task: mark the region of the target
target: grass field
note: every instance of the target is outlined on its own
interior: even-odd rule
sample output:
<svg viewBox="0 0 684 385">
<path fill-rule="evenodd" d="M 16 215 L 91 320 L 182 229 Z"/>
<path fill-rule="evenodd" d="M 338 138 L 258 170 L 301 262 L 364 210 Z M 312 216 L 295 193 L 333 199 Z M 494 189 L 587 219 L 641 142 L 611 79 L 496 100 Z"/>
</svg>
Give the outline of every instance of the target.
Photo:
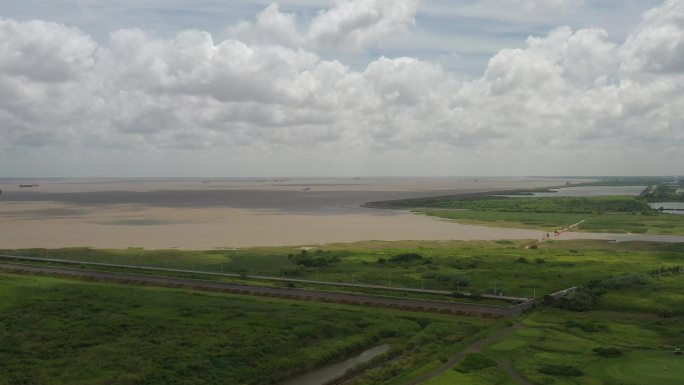
<svg viewBox="0 0 684 385">
<path fill-rule="evenodd" d="M 575 197 L 517 197 L 513 198 L 492 196 L 484 196 L 471 199 L 448 200 L 431 205 L 430 207 L 482 211 L 542 213 L 595 214 L 611 212 L 624 212 L 631 213 L 652 211 L 646 201 L 635 197 L 621 196 Z"/>
<path fill-rule="evenodd" d="M 479 211 L 456 209 L 422 209 L 417 212 L 430 216 L 442 218 L 466 224 L 483 225 L 508 228 L 518 228 L 537 229 L 541 231 L 549 232 L 564 228 L 579 222 L 587 217 L 587 215 L 567 213 L 510 212 L 488 211 Z"/>
<path fill-rule="evenodd" d="M 47 250 L 5 250 L 0 252 L 20 255 L 41 256 L 78 260 L 140 264 L 147 266 L 166 266 L 209 271 L 242 272 L 279 276 L 286 272 L 286 277 L 348 282 L 364 283 L 387 285 L 390 279 L 392 286 L 468 291 L 478 293 L 501 293 L 517 296 L 538 296 L 608 276 L 639 272 L 645 273 L 659 268 L 677 265 L 684 266 L 684 244 L 628 243 L 613 243 L 602 241 L 569 241 L 544 243 L 537 249 L 522 250 L 522 242 L 501 241 L 497 242 L 415 242 L 365 242 L 350 244 L 326 245 L 319 250 L 311 250 L 307 253 L 314 258 L 325 258 L 332 261 L 322 266 L 303 266 L 288 255 L 300 255 L 301 249 L 291 247 L 201 251 L 150 251 L 138 249 L 114 250 L 71 249 Z M 408 260 L 392 260 L 396 256 L 416 254 L 422 257 Z"/>
<path fill-rule="evenodd" d="M 609 360 L 603 360 L 595 364 L 588 366 L 586 370 L 589 375 L 603 379 L 606 385 L 630 384 L 637 385 L 670 385 L 681 384 L 684 377 L 684 359 L 680 356 L 675 356 L 669 351 L 640 351 L 631 353 L 621 358 Z"/>
<path fill-rule="evenodd" d="M 517 371 L 536 384 L 619 385 L 673 385 L 681 383 L 684 358 L 672 354 L 672 346 L 684 345 L 684 331 L 681 327 L 682 318 L 672 317 L 665 318 L 652 314 L 625 311 L 599 310 L 581 313 L 576 313 L 555 309 L 545 309 L 528 316 L 524 323 L 527 327 L 484 349 L 488 355 L 509 361 Z M 619 355 L 615 357 L 604 357 L 596 352 L 597 348 L 618 349 Z"/>
<path fill-rule="evenodd" d="M 503 325 L 490 320 L 308 302 L 290 301 L 162 288 L 142 287 L 0 273 L 0 374 L 0 385 L 33 384 L 186 384 L 202 383 L 269 384 L 382 342 L 389 342 L 403 353 L 402 358 L 355 381 L 355 385 L 400 384 L 439 365 L 470 342 Z M 202 251 L 92 250 L 88 249 L 32 250 L 6 250 L 0 252 L 81 260 L 88 260 L 188 268 L 277 274 L 286 271 L 296 277 L 348 281 L 353 273 L 357 282 L 383 282 L 391 275 L 392 284 L 455 289 L 455 285 L 473 292 L 501 291 L 513 295 L 541 295 L 572 286 L 600 282 L 605 291 L 597 297 L 591 311 L 573 312 L 543 305 L 521 319 L 526 327 L 483 349 L 484 354 L 507 361 L 534 384 L 616 385 L 621 384 L 679 384 L 678 360 L 669 356 L 666 346 L 684 346 L 684 274 L 654 276 L 654 272 L 684 265 L 684 244 L 589 241 L 551 241 L 525 251 L 522 242 L 420 242 L 402 241 L 328 245 L 305 252 L 293 247 Z M 511 384 L 503 369 L 493 366 L 467 372 L 452 370 L 430 380 L 429 384 Z M 610 358 L 597 355 L 594 349 L 618 349 L 622 355 Z M 636 283 L 616 285 L 626 275 L 639 277 Z"/>
<path fill-rule="evenodd" d="M 0 385 L 35 384 L 269 384 L 340 358 L 383 341 L 391 343 L 405 354 L 390 371 L 373 374 L 381 379 L 393 377 L 403 372 L 414 370 L 441 356 L 448 356 L 458 349 L 460 341 L 495 323 L 486 319 L 423 314 L 318 303 L 267 299 L 183 290 L 87 282 L 58 278 L 0 273 Z"/>
<path fill-rule="evenodd" d="M 479 371 L 468 373 L 464 373 L 454 370 L 450 370 L 438 376 L 423 383 L 422 385 L 505 385 L 515 385 L 516 383 L 511 380 L 501 368 L 487 368 Z"/>
<path fill-rule="evenodd" d="M 544 231 L 552 231 L 565 228 L 584 220 L 574 231 L 617 233 L 629 233 L 675 235 L 684 235 L 684 215 L 661 213 L 650 208 L 644 199 L 633 197 L 584 197 L 578 198 L 558 197 L 518 198 L 494 198 L 485 196 L 475 199 L 450 200 L 431 204 L 429 208 L 418 208 L 417 212 L 462 223 L 504 227 L 512 227 L 536 229 Z"/>
</svg>

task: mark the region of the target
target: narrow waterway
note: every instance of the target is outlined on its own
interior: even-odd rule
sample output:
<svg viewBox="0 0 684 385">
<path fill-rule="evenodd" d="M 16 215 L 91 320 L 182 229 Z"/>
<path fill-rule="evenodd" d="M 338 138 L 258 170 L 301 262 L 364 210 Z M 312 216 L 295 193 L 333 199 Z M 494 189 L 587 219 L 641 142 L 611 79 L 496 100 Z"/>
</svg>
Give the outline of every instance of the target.
<svg viewBox="0 0 684 385">
<path fill-rule="evenodd" d="M 360 364 L 365 363 L 382 354 L 387 352 L 392 346 L 388 344 L 383 344 L 364 351 L 357 355 L 336 363 L 312 371 L 282 383 L 279 385 L 323 385 L 344 375 L 350 369 Z"/>
<path fill-rule="evenodd" d="M 656 202 L 654 203 L 650 203 L 651 208 L 658 210 L 661 208 L 663 209 L 663 212 L 668 213 L 680 215 L 684 215 L 684 202 Z"/>
</svg>

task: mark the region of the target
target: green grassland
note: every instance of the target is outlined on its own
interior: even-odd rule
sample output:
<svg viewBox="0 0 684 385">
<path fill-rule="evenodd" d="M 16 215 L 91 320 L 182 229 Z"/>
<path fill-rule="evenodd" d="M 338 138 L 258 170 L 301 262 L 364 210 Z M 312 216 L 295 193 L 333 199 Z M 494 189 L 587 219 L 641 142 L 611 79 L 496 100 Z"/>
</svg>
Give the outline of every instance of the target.
<svg viewBox="0 0 684 385">
<path fill-rule="evenodd" d="M 684 330 L 682 326 L 682 317 L 661 317 L 648 313 L 599 309 L 591 312 L 575 313 L 548 308 L 532 314 L 524 320 L 525 328 L 488 347 L 483 351 L 488 355 L 509 361 L 516 370 L 535 384 L 622 385 L 671 385 L 680 384 L 684 374 L 684 358 L 672 354 L 672 346 L 684 345 Z M 598 352 L 602 349 L 611 353 L 603 356 Z"/>
<path fill-rule="evenodd" d="M 509 379 L 505 372 L 501 369 L 497 367 L 493 367 L 467 373 L 463 373 L 456 370 L 449 370 L 446 372 L 423 383 L 423 385 L 452 385 L 456 384 L 461 385 L 515 385 L 516 383 Z"/>
<path fill-rule="evenodd" d="M 494 242 L 472 241 L 432 242 L 379 242 L 327 245 L 307 252 L 307 257 L 315 262 L 319 258 L 328 261 L 317 266 L 302 265 L 300 249 L 291 247 L 198 251 L 125 249 L 121 250 L 67 249 L 51 250 L 4 250 L 0 253 L 33 256 L 43 256 L 84 261 L 114 262 L 149 266 L 174 267 L 216 272 L 241 272 L 278 276 L 305 279 L 347 282 L 363 283 L 386 285 L 390 278 L 392 286 L 466 291 L 476 293 L 494 293 L 494 290 L 508 295 L 532 297 L 536 292 L 537 297 L 595 279 L 627 273 L 647 273 L 660 267 L 684 266 L 684 244 L 665 244 L 638 242 L 614 243 L 603 241 L 575 241 L 547 242 L 534 249 L 523 250 L 523 242 L 502 241 Z M 397 256 L 414 254 L 421 258 L 397 260 Z"/>
<path fill-rule="evenodd" d="M 541 306 L 521 320 L 523 327 L 481 349 L 485 358 L 508 362 L 512 368 L 533 384 L 544 385 L 680 385 L 684 376 L 684 357 L 672 354 L 675 347 L 684 347 L 684 274 L 666 274 L 661 276 L 655 276 L 642 284 L 610 290 L 603 294 L 593 310 L 581 312 L 575 312 L 547 306 Z M 432 385 L 449 384 L 510 384 L 510 380 L 499 366 L 480 365 L 480 369 L 467 372 L 459 371 L 459 366 L 427 382 Z"/>
<path fill-rule="evenodd" d="M 529 213 L 513 212 L 483 211 L 476 211 L 460 209 L 422 209 L 417 212 L 430 216 L 446 219 L 465 224 L 482 225 L 509 228 L 522 228 L 539 230 L 545 232 L 553 231 L 564 228 L 579 222 L 588 216 L 580 214 L 556 213 L 541 213 L 533 212 Z"/>
<path fill-rule="evenodd" d="M 470 224 L 477 224 L 501 227 L 517 227 L 552 231 L 565 228 L 584 220 L 574 231 L 618 233 L 632 233 L 674 235 L 684 235 L 684 216 L 659 212 L 650 208 L 645 199 L 634 197 L 554 197 L 512 198 L 488 196 L 431 202 L 427 207 L 415 209 L 417 212 L 432 216 Z"/>
<path fill-rule="evenodd" d="M 594 197 L 517 197 L 513 198 L 490 196 L 477 197 L 479 198 L 451 200 L 438 203 L 432 206 L 438 208 L 460 209 L 480 211 L 521 212 L 552 213 L 587 214 L 593 214 L 609 212 L 627 212 L 632 213 L 642 211 L 646 212 L 651 210 L 647 203 L 643 200 L 632 197 L 624 196 Z"/>
<path fill-rule="evenodd" d="M 523 319 L 524 328 L 489 346 L 484 350 L 486 354 L 510 362 L 515 369 L 534 384 L 617 385 L 679 385 L 684 375 L 684 357 L 673 355 L 673 347 L 684 347 L 684 274 L 653 274 L 649 278 L 633 280 L 609 278 L 603 281 L 607 290 L 600 295 L 591 310 L 579 312 L 543 306 Z"/>
<path fill-rule="evenodd" d="M 0 385 L 30 384 L 269 384 L 321 365 L 381 342 L 390 342 L 403 357 L 382 370 L 368 374 L 376 384 L 418 369 L 441 357 L 448 357 L 460 348 L 465 339 L 474 337 L 495 325 L 494 321 L 473 317 L 460 317 L 318 303 L 268 299 L 176 289 L 131 286 L 48 277 L 0 273 Z"/>
<path fill-rule="evenodd" d="M 398 384 L 437 367 L 465 346 L 504 325 L 500 322 L 474 317 L 462 317 L 164 288 L 131 286 L 26 275 L 0 273 L 0 374 L 0 384 L 269 384 L 320 366 L 376 344 L 390 342 L 402 357 L 379 369 L 366 372 L 355 385 Z M 300 248 L 286 247 L 199 251 L 127 249 L 123 250 L 63 249 L 4 250 L 0 253 L 131 264 L 266 274 L 349 282 L 353 273 L 357 282 L 384 283 L 390 275 L 394 285 L 465 290 L 482 293 L 497 291 L 512 295 L 542 295 L 572 286 L 591 287 L 596 298 L 588 311 L 576 312 L 545 304 L 520 319 L 526 327 L 485 348 L 482 353 L 511 363 L 514 369 L 536 384 L 616 385 L 621 384 L 676 384 L 681 377 L 679 362 L 665 347 L 684 345 L 684 274 L 669 274 L 674 267 L 684 266 L 684 244 L 590 241 L 551 241 L 526 250 L 523 242 L 504 241 L 402 242 L 371 242 L 326 245 L 303 252 Z M 512 381 L 498 365 L 463 371 L 458 366 L 427 382 L 433 385 L 457 383 L 510 385 Z M 620 350 L 619 357 L 602 357 L 596 349 Z"/>
</svg>

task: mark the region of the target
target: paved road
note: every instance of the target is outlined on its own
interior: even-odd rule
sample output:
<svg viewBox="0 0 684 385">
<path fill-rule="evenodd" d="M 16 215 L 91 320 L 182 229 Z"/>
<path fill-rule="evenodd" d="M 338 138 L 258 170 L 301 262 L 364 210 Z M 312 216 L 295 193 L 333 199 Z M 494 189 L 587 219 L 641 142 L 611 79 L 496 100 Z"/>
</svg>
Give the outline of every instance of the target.
<svg viewBox="0 0 684 385">
<path fill-rule="evenodd" d="M 290 288 L 280 288 L 175 277 L 147 275 L 57 267 L 51 267 L 17 263 L 0 263 L 0 269 L 74 277 L 87 279 L 104 280 L 127 284 L 140 284 L 206 290 L 222 291 L 234 293 L 306 300 L 316 300 L 347 304 L 395 308 L 419 311 L 427 311 L 468 315 L 479 315 L 497 318 L 521 314 L 527 307 L 518 305 L 508 307 L 504 306 L 488 305 L 416 299 L 335 292 Z"/>
<path fill-rule="evenodd" d="M 465 349 L 454 355 L 446 362 L 439 367 L 431 371 L 404 384 L 405 385 L 418 385 L 449 370 L 454 367 L 464 358 L 469 354 L 479 352 L 482 348 L 491 344 L 503 338 L 512 332 L 522 328 L 522 324 L 517 324 L 501 330 L 494 335 L 484 339 L 476 341 Z M 522 385 L 533 385 L 526 379 L 511 367 L 510 364 L 502 360 L 494 359 L 509 376 L 518 383 Z"/>
</svg>

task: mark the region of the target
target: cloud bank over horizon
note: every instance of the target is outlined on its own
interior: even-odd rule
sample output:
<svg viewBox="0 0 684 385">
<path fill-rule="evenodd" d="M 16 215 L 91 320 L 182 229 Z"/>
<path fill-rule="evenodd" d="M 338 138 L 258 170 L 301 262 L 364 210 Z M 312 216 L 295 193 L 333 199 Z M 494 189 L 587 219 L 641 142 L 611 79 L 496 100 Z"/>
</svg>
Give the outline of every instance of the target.
<svg viewBox="0 0 684 385">
<path fill-rule="evenodd" d="M 0 162 L 0 176 L 119 175 L 538 175 L 661 174 L 681 173 L 684 157 L 684 0 L 669 0 L 645 13 L 626 38 L 618 40 L 601 27 L 576 29 L 560 25 L 544 35 L 527 37 L 524 46 L 498 50 L 478 77 L 466 79 L 435 62 L 412 56 L 379 56 L 360 69 L 343 62 L 347 53 L 379 51 L 387 39 L 414 34 L 420 0 L 339 0 L 309 18 L 283 10 L 275 3 L 268 5 L 253 18 L 227 26 L 225 38 L 200 30 L 184 30 L 169 38 L 156 36 L 143 28 L 113 30 L 106 42 L 99 42 L 77 28 L 49 21 L 0 18 Z M 529 13 L 557 11 L 585 6 L 581 0 L 506 0 L 506 4 Z"/>
</svg>

